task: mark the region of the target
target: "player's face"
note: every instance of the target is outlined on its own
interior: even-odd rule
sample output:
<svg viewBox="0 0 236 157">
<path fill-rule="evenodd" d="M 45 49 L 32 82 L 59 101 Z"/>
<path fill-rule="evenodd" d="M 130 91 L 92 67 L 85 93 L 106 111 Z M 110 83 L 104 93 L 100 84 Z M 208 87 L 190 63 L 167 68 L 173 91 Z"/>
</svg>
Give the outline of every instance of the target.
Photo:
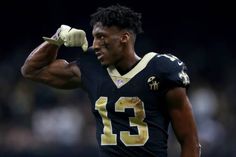
<svg viewBox="0 0 236 157">
<path fill-rule="evenodd" d="M 93 47 L 97 56 L 97 58 L 101 63 L 103 65 L 114 65 L 119 63 L 119 62 L 122 58 L 123 52 L 122 54 L 123 49 L 123 45 L 121 41 L 122 35 L 123 35 L 123 31 L 118 28 L 114 26 L 108 27 L 104 26 L 100 23 L 98 23 L 94 25 L 92 33 L 94 38 L 93 43 Z"/>
</svg>

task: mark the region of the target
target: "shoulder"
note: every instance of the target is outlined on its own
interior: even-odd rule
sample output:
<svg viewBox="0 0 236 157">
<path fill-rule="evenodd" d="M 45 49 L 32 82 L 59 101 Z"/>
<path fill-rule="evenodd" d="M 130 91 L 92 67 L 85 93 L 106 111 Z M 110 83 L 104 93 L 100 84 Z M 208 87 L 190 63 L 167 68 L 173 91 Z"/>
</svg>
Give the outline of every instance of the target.
<svg viewBox="0 0 236 157">
<path fill-rule="evenodd" d="M 183 61 L 182 61 L 177 57 L 175 55 L 169 54 L 158 54 L 158 52 L 155 58 L 156 60 L 156 64 L 162 68 L 165 68 L 162 70 L 166 70 L 168 72 L 169 70 L 169 72 L 180 69 L 184 67 L 186 67 Z"/>
<path fill-rule="evenodd" d="M 154 57 L 152 62 L 152 66 L 155 70 L 160 78 L 166 82 L 171 83 L 173 83 L 179 86 L 188 86 L 190 83 L 189 77 L 187 73 L 187 68 L 184 62 L 174 55 L 172 54 L 162 54 L 156 53 L 155 57 Z"/>
<path fill-rule="evenodd" d="M 182 61 L 177 57 L 176 56 L 169 53 L 167 54 L 163 54 L 152 52 L 151 52 L 147 54 L 142 58 L 148 58 L 145 56 L 150 56 L 152 57 L 152 61 L 151 62 L 152 66 L 155 66 L 158 70 L 158 71 L 166 73 L 170 73 L 176 71 L 184 69 L 182 68 L 187 68 L 184 62 Z"/>
<path fill-rule="evenodd" d="M 93 50 L 91 50 L 89 51 L 80 53 L 79 52 L 77 61 L 78 63 L 82 62 L 93 61 L 97 62 L 96 56 Z"/>
<path fill-rule="evenodd" d="M 90 51 L 83 53 L 82 53 L 78 55 L 78 59 L 76 61 L 77 66 L 78 66 L 81 71 L 81 75 L 91 75 L 93 77 L 99 74 L 103 74 L 103 72 L 105 68 L 105 66 L 101 65 L 101 64 L 97 58 L 97 56 L 95 54 L 94 50 L 90 50 Z"/>
</svg>

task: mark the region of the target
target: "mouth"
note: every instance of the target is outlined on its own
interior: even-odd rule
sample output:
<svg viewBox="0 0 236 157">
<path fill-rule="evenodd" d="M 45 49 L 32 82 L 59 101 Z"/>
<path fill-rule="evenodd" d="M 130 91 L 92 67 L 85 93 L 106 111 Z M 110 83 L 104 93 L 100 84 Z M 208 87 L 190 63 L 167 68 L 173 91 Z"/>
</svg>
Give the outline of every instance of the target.
<svg viewBox="0 0 236 157">
<path fill-rule="evenodd" d="M 96 55 L 98 60 L 101 61 L 103 57 L 104 56 L 102 52 L 97 52 L 95 53 Z"/>
</svg>

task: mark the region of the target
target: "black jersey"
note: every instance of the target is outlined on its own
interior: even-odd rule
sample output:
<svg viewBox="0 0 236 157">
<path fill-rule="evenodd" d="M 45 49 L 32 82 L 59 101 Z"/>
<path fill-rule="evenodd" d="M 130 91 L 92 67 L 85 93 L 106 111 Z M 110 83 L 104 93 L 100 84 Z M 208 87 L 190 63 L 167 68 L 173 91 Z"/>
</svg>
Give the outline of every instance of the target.
<svg viewBox="0 0 236 157">
<path fill-rule="evenodd" d="M 101 66 L 95 55 L 89 54 L 82 56 L 77 62 L 78 66 L 80 67 L 82 84 L 84 88 L 88 93 L 92 106 L 92 110 L 96 120 L 96 135 L 100 150 L 100 157 L 167 157 L 167 150 L 168 128 L 170 121 L 167 111 L 167 107 L 164 100 L 165 93 L 170 89 L 176 87 L 187 87 L 189 84 L 189 80 L 184 63 L 174 56 L 169 54 L 161 54 L 150 52 L 144 56 L 136 66 L 127 73 L 123 75 L 120 74 L 116 68 L 112 66 L 106 67 Z"/>
</svg>

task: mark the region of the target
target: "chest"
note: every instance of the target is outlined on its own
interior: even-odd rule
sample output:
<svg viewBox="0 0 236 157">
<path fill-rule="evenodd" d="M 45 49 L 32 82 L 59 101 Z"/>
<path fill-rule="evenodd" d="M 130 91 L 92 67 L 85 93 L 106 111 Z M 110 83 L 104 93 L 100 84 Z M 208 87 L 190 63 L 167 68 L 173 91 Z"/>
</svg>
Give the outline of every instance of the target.
<svg viewBox="0 0 236 157">
<path fill-rule="evenodd" d="M 133 77 L 129 80 L 126 78 L 119 77 L 113 78 L 108 74 L 104 74 L 103 78 L 96 82 L 97 90 L 92 90 L 91 94 L 93 99 L 93 109 L 98 104 L 102 102 L 105 104 L 106 108 L 109 112 L 115 112 L 121 108 L 125 111 L 126 114 L 130 114 L 132 115 L 134 111 L 144 108 L 146 110 L 151 112 L 156 110 L 163 105 L 161 96 L 161 92 L 159 88 L 160 83 L 158 77 L 153 73 L 149 71 L 143 71 Z"/>
</svg>

